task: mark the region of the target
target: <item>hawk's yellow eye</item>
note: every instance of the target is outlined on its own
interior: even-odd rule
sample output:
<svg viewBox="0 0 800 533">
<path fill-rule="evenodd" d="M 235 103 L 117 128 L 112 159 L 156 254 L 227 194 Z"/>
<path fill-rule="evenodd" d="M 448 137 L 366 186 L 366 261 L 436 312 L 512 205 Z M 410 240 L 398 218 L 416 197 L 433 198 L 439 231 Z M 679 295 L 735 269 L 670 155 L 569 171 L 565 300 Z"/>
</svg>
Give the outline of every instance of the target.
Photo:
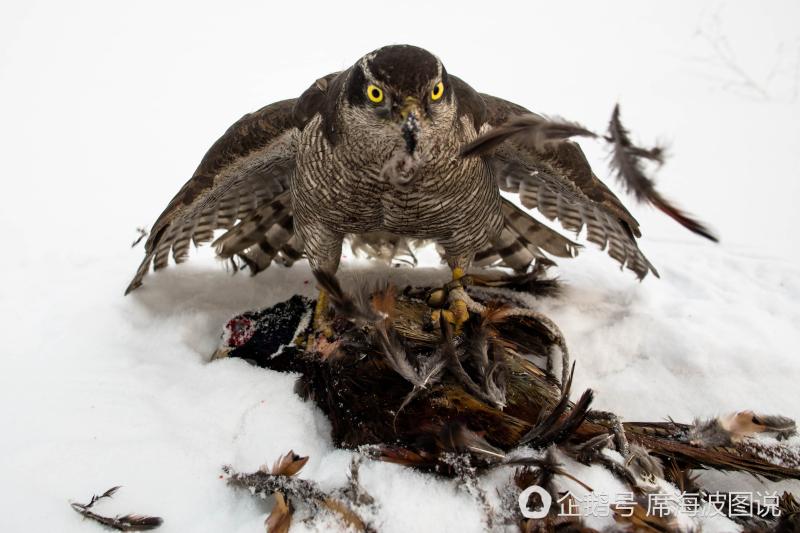
<svg viewBox="0 0 800 533">
<path fill-rule="evenodd" d="M 434 87 L 431 92 L 431 99 L 433 100 L 437 100 L 441 98 L 443 94 L 444 90 L 443 81 L 439 81 Z"/>
<path fill-rule="evenodd" d="M 377 103 L 382 102 L 384 97 L 383 92 L 380 88 L 374 85 L 369 85 L 367 88 L 367 93 L 368 97 L 372 102 Z"/>
</svg>

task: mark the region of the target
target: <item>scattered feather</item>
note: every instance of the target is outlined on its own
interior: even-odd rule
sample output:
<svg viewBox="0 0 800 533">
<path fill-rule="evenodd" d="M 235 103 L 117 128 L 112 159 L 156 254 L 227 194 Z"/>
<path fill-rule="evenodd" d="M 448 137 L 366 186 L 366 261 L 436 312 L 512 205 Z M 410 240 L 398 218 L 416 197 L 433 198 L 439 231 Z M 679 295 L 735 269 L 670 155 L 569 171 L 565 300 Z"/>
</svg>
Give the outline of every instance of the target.
<svg viewBox="0 0 800 533">
<path fill-rule="evenodd" d="M 637 478 L 650 484 L 654 484 L 656 480 L 664 478 L 664 471 L 662 463 L 658 458 L 651 455 L 646 448 L 636 444 L 632 444 L 629 448 L 629 453 L 625 460 L 625 465 Z"/>
<path fill-rule="evenodd" d="M 441 450 L 447 452 L 462 453 L 470 453 L 492 462 L 502 461 L 506 458 L 506 454 L 500 449 L 490 444 L 481 436 L 468 428 L 462 422 L 453 422 L 445 425 L 440 432 L 438 436 L 438 440 Z"/>
<path fill-rule="evenodd" d="M 645 175 L 642 162 L 643 158 L 663 164 L 663 148 L 659 147 L 644 149 L 636 146 L 631 142 L 628 132 L 621 123 L 619 105 L 615 105 L 609 125 L 606 139 L 611 145 L 611 167 L 616 172 L 618 180 L 622 183 L 628 192 L 633 194 L 638 201 L 649 203 L 666 214 L 691 231 L 718 243 L 718 239 L 706 225 L 683 211 L 667 200 L 657 191 L 653 180 Z"/>
<path fill-rule="evenodd" d="M 279 458 L 274 464 L 271 470 L 271 474 L 276 475 L 292 476 L 298 473 L 305 465 L 308 461 L 309 457 L 301 457 L 290 450 L 287 454 Z"/>
<path fill-rule="evenodd" d="M 751 411 L 743 411 L 720 416 L 706 420 L 695 419 L 689 433 L 689 442 L 693 445 L 708 448 L 730 446 L 758 433 L 774 433 L 780 440 L 796 434 L 796 424 L 791 418 L 780 416 L 768 416 L 758 415 Z"/>
<path fill-rule="evenodd" d="M 267 533 L 288 533 L 291 523 L 293 511 L 290 504 L 280 492 L 274 493 L 275 503 L 271 512 L 265 521 L 265 524 Z"/>
<path fill-rule="evenodd" d="M 565 417 L 566 410 L 570 407 L 569 394 L 574 373 L 574 363 L 566 382 L 559 403 L 545 417 L 520 439 L 520 444 L 526 444 L 535 448 L 543 448 L 555 443 L 561 442 L 570 436 L 573 431 L 583 422 L 593 398 L 592 390 L 586 390 L 578 401 Z"/>
<path fill-rule="evenodd" d="M 142 227 L 137 227 L 136 230 L 139 234 L 139 236 L 132 242 L 131 247 L 132 248 L 136 247 L 148 234 L 148 232 Z"/>
<path fill-rule="evenodd" d="M 110 517 L 101 515 L 90 510 L 100 500 L 106 498 L 111 498 L 118 490 L 121 486 L 115 486 L 98 496 L 94 494 L 88 504 L 71 503 L 71 508 L 83 516 L 111 528 L 121 531 L 142 531 L 155 529 L 163 523 L 163 518 L 136 514 L 128 514 L 121 516 Z"/>
<path fill-rule="evenodd" d="M 331 303 L 336 311 L 342 318 L 351 319 L 359 321 L 373 322 L 382 318 L 374 312 L 365 302 L 357 300 L 345 293 L 335 275 L 320 271 L 314 273 L 321 289 L 326 291 L 329 297 Z"/>
<path fill-rule="evenodd" d="M 275 507 L 265 523 L 268 533 L 286 532 L 290 526 L 293 509 L 292 499 L 310 506 L 313 509 L 324 508 L 331 511 L 350 527 L 360 532 L 367 531 L 366 523 L 344 502 L 339 498 L 322 490 L 312 481 L 300 479 L 295 476 L 308 461 L 308 457 L 302 457 L 291 451 L 277 460 L 271 469 L 263 465 L 258 471 L 249 474 L 239 473 L 229 466 L 223 466 L 223 472 L 229 476 L 228 484 L 249 489 L 253 495 L 261 496 L 274 495 L 276 499 Z"/>
<path fill-rule="evenodd" d="M 544 150 L 548 144 L 563 141 L 576 136 L 595 137 L 598 135 L 579 124 L 557 117 L 548 118 L 540 115 L 529 114 L 510 119 L 505 123 L 492 129 L 477 138 L 462 148 L 461 157 L 467 157 L 488 154 L 505 141 L 512 138 L 521 143 L 540 151 Z"/>
</svg>

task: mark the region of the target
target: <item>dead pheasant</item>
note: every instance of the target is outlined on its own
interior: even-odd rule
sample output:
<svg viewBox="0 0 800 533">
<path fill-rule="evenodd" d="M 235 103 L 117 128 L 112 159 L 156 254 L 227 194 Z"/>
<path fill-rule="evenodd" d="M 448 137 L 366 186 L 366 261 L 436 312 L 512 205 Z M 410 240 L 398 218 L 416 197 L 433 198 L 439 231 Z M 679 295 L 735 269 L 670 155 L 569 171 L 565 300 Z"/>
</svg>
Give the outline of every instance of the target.
<svg viewBox="0 0 800 533">
<path fill-rule="evenodd" d="M 445 320 L 431 324 L 431 288 L 386 288 L 350 295 L 337 286 L 325 287 L 337 312 L 330 312 L 323 333 L 309 329 L 315 302 L 296 296 L 271 308 L 241 315 L 228 322 L 217 357 L 242 357 L 271 370 L 299 372 L 297 393 L 315 402 L 331 421 L 334 444 L 349 449 L 368 447 L 373 457 L 459 478 L 465 471 L 460 461 L 467 461 L 473 473 L 504 466 L 534 469 L 551 468 L 540 460 L 521 459 L 515 451 L 523 446 L 544 450 L 554 447 L 585 464 L 600 464 L 639 494 L 646 489 L 648 479 L 664 478 L 679 486 L 694 483 L 688 470 L 705 468 L 748 472 L 771 480 L 800 479 L 800 451 L 779 441 L 796 433 L 794 422 L 784 417 L 760 415 L 747 411 L 687 424 L 672 422 L 621 422 L 614 414 L 591 410 L 592 391 L 584 391 L 574 402 L 570 400 L 571 371 L 566 343 L 554 322 L 525 305 L 528 292 L 553 292 L 557 286 L 539 273 L 523 277 L 474 280 L 462 297 L 470 304 L 470 320 L 456 333 Z M 615 449 L 624 458 L 621 463 L 600 452 L 606 448 Z M 753 437 L 761 432 L 777 437 L 770 441 Z"/>
</svg>

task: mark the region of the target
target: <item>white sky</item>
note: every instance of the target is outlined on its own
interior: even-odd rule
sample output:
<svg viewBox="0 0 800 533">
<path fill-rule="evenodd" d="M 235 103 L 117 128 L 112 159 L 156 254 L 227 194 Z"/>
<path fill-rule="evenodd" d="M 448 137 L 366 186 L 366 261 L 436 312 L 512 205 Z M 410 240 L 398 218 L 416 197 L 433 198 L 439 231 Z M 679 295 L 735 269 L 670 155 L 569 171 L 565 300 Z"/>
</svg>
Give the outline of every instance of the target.
<svg viewBox="0 0 800 533">
<path fill-rule="evenodd" d="M 270 102 L 298 95 L 320 75 L 347 67 L 367 51 L 388 43 L 407 42 L 426 47 L 441 57 L 448 68 L 479 90 L 513 100 L 539 112 L 561 115 L 603 129 L 615 102 L 620 101 L 626 124 L 644 144 L 662 138 L 670 144 L 672 157 L 658 175 L 663 191 L 716 227 L 726 246 L 744 246 L 751 252 L 796 258 L 794 231 L 800 218 L 794 206 L 800 191 L 800 129 L 798 95 L 800 79 L 800 4 L 796 2 L 627 2 L 490 3 L 260 2 L 22 2 L 0 6 L 0 138 L 5 154 L 2 177 L 6 199 L 16 199 L 3 209 L 0 220 L 18 247 L 28 248 L 46 228 L 27 221 L 32 205 L 75 239 L 95 233 L 90 242 L 128 241 L 136 225 L 149 225 L 191 172 L 207 148 L 237 118 Z M 647 238 L 700 242 L 671 222 L 645 208 L 634 208 Z M 602 150 L 584 142 L 601 176 L 606 176 Z M 740 87 L 740 81 L 749 79 L 755 87 Z M 729 45 L 730 57 L 719 51 Z"/>
</svg>

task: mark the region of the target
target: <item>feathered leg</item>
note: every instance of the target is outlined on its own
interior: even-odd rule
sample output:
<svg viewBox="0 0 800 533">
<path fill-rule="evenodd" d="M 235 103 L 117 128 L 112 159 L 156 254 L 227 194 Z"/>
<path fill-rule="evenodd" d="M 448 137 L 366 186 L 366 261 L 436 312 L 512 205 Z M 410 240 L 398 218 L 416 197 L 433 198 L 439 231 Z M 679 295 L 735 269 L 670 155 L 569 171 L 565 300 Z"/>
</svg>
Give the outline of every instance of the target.
<svg viewBox="0 0 800 533">
<path fill-rule="evenodd" d="M 322 331 L 329 337 L 330 330 L 325 316 L 329 301 L 329 295 L 326 289 L 326 281 L 331 279 L 334 286 L 339 286 L 335 276 L 339 266 L 342 250 L 344 235 L 333 232 L 323 227 L 315 225 L 309 228 L 302 227 L 298 233 L 303 242 L 303 246 L 313 273 L 318 282 L 319 293 L 313 319 L 313 331 Z"/>
</svg>

